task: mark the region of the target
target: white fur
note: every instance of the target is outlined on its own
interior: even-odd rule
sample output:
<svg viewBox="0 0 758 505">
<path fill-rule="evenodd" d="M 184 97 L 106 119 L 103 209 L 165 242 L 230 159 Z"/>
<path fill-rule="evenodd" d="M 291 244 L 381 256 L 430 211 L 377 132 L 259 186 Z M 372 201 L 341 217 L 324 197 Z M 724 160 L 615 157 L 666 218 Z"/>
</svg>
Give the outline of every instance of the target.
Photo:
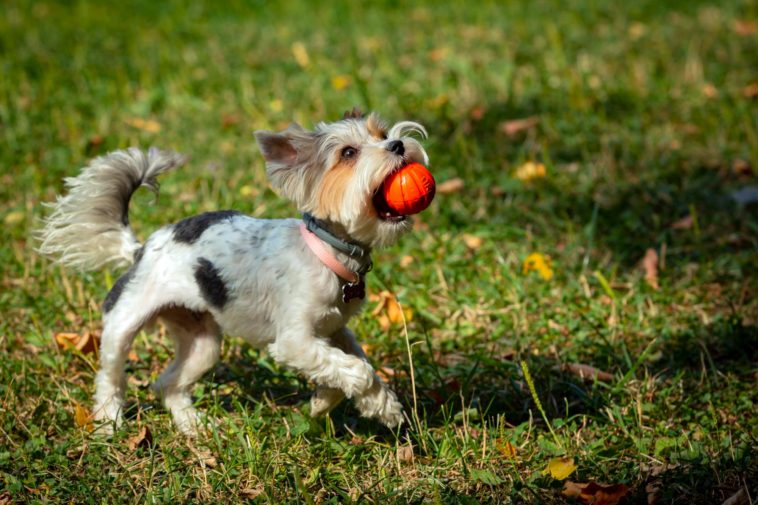
<svg viewBox="0 0 758 505">
<path fill-rule="evenodd" d="M 106 430 L 121 422 L 125 388 L 124 363 L 136 332 L 158 317 L 164 321 L 176 345 L 176 358 L 154 385 L 181 431 L 192 435 L 203 421 L 192 405 L 191 385 L 218 361 L 222 333 L 241 337 L 257 348 L 266 348 L 275 360 L 304 374 L 318 386 L 312 398 L 312 415 L 324 415 L 345 397 L 352 398 L 362 415 L 376 418 L 391 428 L 403 422 L 402 408 L 394 393 L 376 375 L 346 322 L 361 308 L 362 300 L 342 301 L 342 281 L 311 252 L 299 233 L 299 219 L 265 220 L 239 215 L 228 216 L 207 227 L 194 241 L 178 240 L 174 224 L 155 231 L 139 252 L 139 258 L 121 282 L 120 297 L 111 292 L 111 305 L 104 315 L 100 369 L 96 377 L 95 414 Z M 320 124 L 313 133 L 294 126 L 280 133 L 256 132 L 272 183 L 296 203 L 301 211 L 312 211 L 320 182 L 347 144 L 361 151 L 337 215 L 321 216 L 339 234 L 366 247 L 388 245 L 408 228 L 408 224 L 380 220 L 370 199 L 389 172 L 409 161 L 428 162 L 427 154 L 416 140 L 401 136 L 412 130 L 426 135 L 421 125 L 409 122 L 397 123 L 386 140 L 370 136 L 363 119 L 352 118 L 328 125 Z M 99 158 L 77 178 L 68 181 L 72 193 L 60 200 L 42 235 L 45 252 L 61 255 L 64 263 L 93 268 L 119 257 L 134 261 L 138 245 L 122 214 L 97 221 L 107 235 L 89 234 L 79 246 L 72 239 L 59 246 L 62 229 L 87 229 L 99 208 L 117 209 L 141 183 L 153 183 L 154 168 L 178 165 L 178 156 L 166 154 L 158 164 L 132 150 Z M 224 305 L 210 301 L 196 276 L 201 261 L 210 262 L 228 297 Z M 406 153 L 401 157 L 386 150 L 388 141 L 401 137 Z M 357 270 L 363 261 L 332 250 L 336 257 L 352 270 Z"/>
</svg>

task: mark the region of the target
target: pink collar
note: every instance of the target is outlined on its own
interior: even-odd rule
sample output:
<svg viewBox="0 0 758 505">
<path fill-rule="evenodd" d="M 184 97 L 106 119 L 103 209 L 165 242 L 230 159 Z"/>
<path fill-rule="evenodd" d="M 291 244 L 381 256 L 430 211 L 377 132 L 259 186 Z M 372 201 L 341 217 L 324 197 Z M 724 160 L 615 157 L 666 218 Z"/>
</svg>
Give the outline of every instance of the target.
<svg viewBox="0 0 758 505">
<path fill-rule="evenodd" d="M 313 253 L 320 259 L 323 264 L 344 280 L 352 284 L 360 282 L 360 277 L 357 273 L 350 270 L 334 256 L 327 246 L 314 234 L 307 229 L 305 223 L 300 223 L 300 230 L 304 240 Z"/>
</svg>

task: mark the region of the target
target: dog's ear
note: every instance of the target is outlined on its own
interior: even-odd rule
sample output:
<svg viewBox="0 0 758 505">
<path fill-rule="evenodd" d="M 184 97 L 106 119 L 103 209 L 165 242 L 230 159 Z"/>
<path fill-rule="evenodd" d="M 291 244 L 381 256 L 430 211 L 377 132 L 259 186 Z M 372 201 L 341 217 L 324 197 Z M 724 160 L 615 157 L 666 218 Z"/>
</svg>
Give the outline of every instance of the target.
<svg viewBox="0 0 758 505">
<path fill-rule="evenodd" d="M 293 123 L 286 129 L 279 133 L 261 130 L 254 133 L 258 144 L 266 162 L 266 170 L 273 187 L 281 191 L 284 196 L 292 200 L 299 206 L 304 202 L 306 187 L 312 187 L 313 179 L 318 175 L 317 170 L 308 170 L 309 164 L 315 162 L 317 148 L 315 134 Z"/>
<path fill-rule="evenodd" d="M 341 119 L 363 119 L 365 116 L 361 109 L 356 106 L 355 105 L 351 111 L 347 111 L 343 114 L 343 118 Z"/>
</svg>

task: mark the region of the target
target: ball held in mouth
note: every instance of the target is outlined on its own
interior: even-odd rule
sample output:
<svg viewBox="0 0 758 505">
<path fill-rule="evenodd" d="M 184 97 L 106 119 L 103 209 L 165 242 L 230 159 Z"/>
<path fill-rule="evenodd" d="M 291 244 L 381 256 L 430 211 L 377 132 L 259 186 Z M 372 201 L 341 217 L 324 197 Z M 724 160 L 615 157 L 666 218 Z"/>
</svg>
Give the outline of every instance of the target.
<svg viewBox="0 0 758 505">
<path fill-rule="evenodd" d="M 435 181 L 428 169 L 419 163 L 410 163 L 395 171 L 386 178 L 383 184 L 382 193 L 387 206 L 393 211 L 400 215 L 408 215 L 420 213 L 430 205 L 435 195 L 436 187 Z"/>
</svg>

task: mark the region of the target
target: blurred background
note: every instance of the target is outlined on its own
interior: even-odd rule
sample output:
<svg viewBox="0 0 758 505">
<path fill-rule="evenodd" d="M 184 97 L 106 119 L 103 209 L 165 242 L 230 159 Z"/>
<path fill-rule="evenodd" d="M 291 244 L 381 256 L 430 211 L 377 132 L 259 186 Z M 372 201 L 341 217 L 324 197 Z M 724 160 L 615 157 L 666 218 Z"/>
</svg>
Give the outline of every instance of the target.
<svg viewBox="0 0 758 505">
<path fill-rule="evenodd" d="M 376 111 L 389 121 L 415 119 L 430 133 L 425 145 L 441 192 L 410 234 L 389 250 L 377 252 L 369 290 L 390 293 L 408 309 L 420 423 L 398 443 L 413 443 L 419 461 L 390 469 L 381 486 L 371 479 L 388 449 L 383 444 L 336 458 L 354 472 L 347 485 L 327 470 L 298 484 L 290 466 L 263 451 L 246 465 L 280 486 L 259 483 L 269 499 L 307 492 L 335 498 L 341 485 L 369 497 L 497 501 L 513 496 L 551 501 L 561 488 L 542 472 L 548 457 L 573 453 L 583 478 L 625 483 L 644 501 L 647 484 L 658 483 L 659 496 L 693 503 L 722 501 L 755 478 L 756 268 L 758 180 L 758 4 L 750 0 L 609 2 L 589 0 L 510 2 L 333 2 L 23 1 L 4 1 L 0 18 L 0 193 L 2 288 L 0 298 L 5 408 L 1 414 L 9 448 L 38 440 L 43 453 L 73 450 L 87 443 L 72 421 L 70 400 L 88 403 L 94 359 L 60 353 L 51 335 L 61 331 L 99 331 L 99 304 L 118 271 L 80 275 L 57 268 L 34 253 L 31 233 L 64 183 L 94 156 L 129 146 L 171 148 L 192 156 L 189 165 L 163 177 L 160 197 L 138 193 L 130 218 L 142 237 L 165 224 L 202 211 L 233 208 L 261 217 L 293 216 L 296 209 L 270 191 L 252 131 L 336 120 L 353 106 Z M 254 429 L 289 443 L 293 461 L 316 466 L 331 457 L 329 436 L 308 431 L 310 443 L 276 432 L 285 414 L 260 400 L 263 395 L 293 406 L 307 401 L 307 384 L 248 349 L 231 348 L 198 401 L 246 428 L 248 407 L 270 423 Z M 374 299 L 354 324 L 374 359 L 410 408 L 413 387 L 401 322 L 386 312 L 386 298 Z M 61 478 L 69 473 L 28 448 L 0 458 L 7 489 L 38 489 L 46 471 Z M 241 474 L 214 475 L 210 492 L 191 468 L 184 477 L 167 477 L 174 497 L 209 497 L 225 486 L 240 488 Z M 142 342 L 132 372 L 146 383 L 171 354 L 167 347 Z M 334 415 L 337 437 L 368 439 L 377 430 L 344 405 Z M 185 462 L 180 443 L 163 437 L 161 452 L 130 456 Z M 547 417 L 539 416 L 519 363 L 528 359 Z M 586 364 L 611 375 L 608 385 L 584 381 L 569 365 Z M 505 465 L 509 453 L 481 451 L 486 437 L 518 447 L 518 461 Z M 208 449 L 230 466 L 241 449 L 233 438 Z M 146 416 L 166 438 L 172 432 L 164 411 Z M 84 496 L 74 483 L 46 496 L 60 500 Z M 139 489 L 156 484 L 155 476 L 134 468 Z M 111 453 L 102 447 L 81 457 L 93 464 Z M 118 496 L 119 485 L 112 482 L 93 496 Z M 248 405 L 212 400 L 240 393 Z M 561 443 L 547 436 L 546 418 L 556 425 Z M 103 477 L 92 473 L 78 480 L 91 488 Z M 150 403 L 147 391 L 139 390 L 139 404 Z M 43 470 L 28 472 L 36 459 Z"/>
</svg>

